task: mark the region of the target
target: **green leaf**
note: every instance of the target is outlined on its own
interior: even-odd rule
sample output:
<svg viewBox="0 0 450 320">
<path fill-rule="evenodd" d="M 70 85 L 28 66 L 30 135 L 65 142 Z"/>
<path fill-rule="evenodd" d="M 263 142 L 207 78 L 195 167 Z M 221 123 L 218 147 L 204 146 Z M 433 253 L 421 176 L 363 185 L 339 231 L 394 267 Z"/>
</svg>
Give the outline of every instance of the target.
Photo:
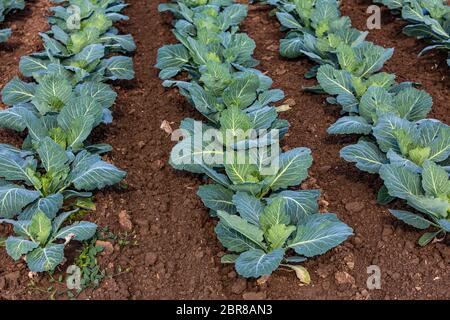
<svg viewBox="0 0 450 320">
<path fill-rule="evenodd" d="M 398 153 L 404 154 L 405 148 L 406 150 L 408 146 L 405 145 L 405 141 L 409 143 L 413 141 L 415 133 L 415 129 L 414 125 L 410 122 L 404 119 L 398 117 L 392 114 L 386 114 L 380 118 L 377 124 L 373 129 L 373 134 L 376 138 L 378 144 L 380 148 L 383 152 L 387 152 L 391 149 Z"/>
<path fill-rule="evenodd" d="M 36 168 L 35 160 L 31 157 L 24 158 L 20 151 L 15 148 L 2 148 L 0 144 L 0 177 L 10 181 L 18 181 L 23 180 L 28 184 L 32 185 L 34 181 L 34 172 Z"/>
<path fill-rule="evenodd" d="M 256 93 L 258 88 L 260 84 L 259 77 L 251 73 L 247 73 L 242 76 L 234 79 L 232 83 L 227 87 L 223 93 L 223 99 L 225 104 L 229 107 L 237 107 L 243 109 L 251 105 L 256 99 Z"/>
<path fill-rule="evenodd" d="M 48 218 L 53 219 L 56 215 L 63 205 L 64 198 L 62 194 L 56 193 L 58 194 L 52 194 L 44 198 L 39 199 L 31 205 L 26 208 L 19 216 L 19 220 L 31 220 L 34 215 L 39 212 L 42 212 L 46 214 Z"/>
<path fill-rule="evenodd" d="M 84 82 L 77 87 L 81 100 L 84 97 L 92 97 L 105 108 L 112 106 L 118 94 L 107 84 L 99 82 L 95 82 Z"/>
<path fill-rule="evenodd" d="M 43 248 L 37 248 L 31 252 L 26 256 L 27 264 L 31 272 L 39 272 L 52 271 L 63 261 L 64 257 L 64 244 L 50 244 Z"/>
<path fill-rule="evenodd" d="M 352 87 L 349 73 L 345 71 L 341 70 L 335 70 L 332 66 L 327 64 L 322 66 L 318 70 L 317 75 L 317 79 L 319 83 L 323 90 L 332 95 L 346 94 L 353 95 Z"/>
<path fill-rule="evenodd" d="M 74 56 L 71 60 L 74 61 L 80 61 L 84 64 L 89 64 L 95 61 L 104 57 L 105 53 L 105 48 L 103 45 L 99 44 L 92 44 L 87 46 L 82 50 L 82 51 Z"/>
<path fill-rule="evenodd" d="M 367 91 L 363 95 L 360 102 L 359 107 L 359 112 L 362 117 L 371 123 L 376 121 L 380 115 L 389 112 L 397 112 L 394 106 L 394 102 L 392 96 L 385 88 L 381 87 L 369 87 Z"/>
<path fill-rule="evenodd" d="M 35 73 L 39 73 L 47 71 L 49 62 L 48 60 L 44 60 L 36 58 L 29 56 L 22 56 L 20 59 L 19 65 L 19 69 L 22 74 L 27 77 L 31 77 Z"/>
<path fill-rule="evenodd" d="M 39 84 L 36 89 L 34 105 L 35 104 L 37 109 L 43 114 L 44 114 L 50 111 L 60 111 L 65 104 L 69 101 L 72 96 L 72 86 L 68 79 L 65 76 L 57 74 L 49 74 L 41 77 Z"/>
<path fill-rule="evenodd" d="M 248 9 L 246 5 L 240 4 L 232 4 L 232 5 L 225 7 L 221 14 L 221 19 L 227 23 L 222 26 L 222 30 L 226 30 L 228 26 L 232 26 L 240 24 L 245 18 L 247 14 Z"/>
<path fill-rule="evenodd" d="M 49 136 L 49 133 L 47 129 L 44 125 L 42 121 L 33 113 L 27 110 L 27 111 L 23 113 L 23 119 L 26 126 L 27 127 L 29 136 L 35 141 L 38 142 L 42 139 Z"/>
<path fill-rule="evenodd" d="M 52 237 L 54 239 L 64 239 L 69 236 L 73 235 L 73 240 L 82 241 L 90 239 L 93 237 L 97 229 L 97 225 L 93 223 L 84 221 L 78 221 L 71 225 L 63 228 L 55 233 Z"/>
<path fill-rule="evenodd" d="M 8 237 L 5 243 L 6 248 L 8 255 L 12 257 L 15 261 L 19 260 L 22 256 L 22 255 L 26 254 L 39 246 L 39 244 L 35 242 L 27 240 L 23 238 L 10 236 L 11 237 Z"/>
<path fill-rule="evenodd" d="M 294 37 L 296 38 L 289 38 L 281 39 L 280 42 L 280 52 L 281 56 L 291 59 L 297 58 L 303 55 L 304 53 L 304 49 L 303 51 L 304 46 L 303 39 L 299 37 Z"/>
<path fill-rule="evenodd" d="M 377 145 L 371 142 L 361 140 L 356 144 L 347 146 L 341 149 L 340 156 L 349 162 L 355 162 L 357 167 L 361 170 L 372 173 L 378 173 L 383 164 L 387 163 L 387 159 L 384 153 L 383 153 L 378 149 Z"/>
<path fill-rule="evenodd" d="M 269 199 L 271 200 L 275 198 L 283 198 L 285 205 L 284 210 L 290 217 L 292 223 L 297 224 L 302 221 L 308 216 L 315 213 L 319 212 L 318 199 L 320 196 L 320 190 L 301 190 L 295 191 L 288 190 L 272 195 Z"/>
<path fill-rule="evenodd" d="M 255 243 L 249 238 L 233 228 L 222 222 L 219 222 L 215 228 L 215 231 L 218 239 L 223 246 L 229 250 L 233 252 L 242 252 L 253 249 L 261 249 L 261 244 Z"/>
<path fill-rule="evenodd" d="M 81 121 L 85 120 L 88 121 L 87 117 L 92 117 L 95 124 L 100 123 L 103 113 L 103 108 L 101 102 L 98 101 L 96 96 L 81 96 L 72 98 L 64 107 L 59 114 L 57 118 L 58 123 L 64 131 L 70 131 L 73 125 L 74 121 Z"/>
<path fill-rule="evenodd" d="M 272 201 L 265 207 L 264 212 L 260 215 L 259 222 L 261 227 L 265 232 L 273 226 L 280 224 L 286 225 L 290 224 L 290 216 L 286 213 L 285 206 L 285 199 L 279 197 L 274 198 L 270 200 Z"/>
<path fill-rule="evenodd" d="M 294 249 L 296 253 L 307 257 L 311 257 L 322 254 L 335 247 L 347 239 L 353 233 L 352 229 L 342 222 L 333 214 L 316 214 L 308 217 L 303 224 L 298 225 L 297 232 L 294 239 L 289 243 L 289 247 Z"/>
<path fill-rule="evenodd" d="M 77 151 L 83 147 L 83 142 L 87 139 L 91 132 L 93 128 L 95 120 L 92 116 L 88 115 L 89 116 L 80 116 L 72 121 L 68 132 L 67 133 L 67 142 L 68 146 L 72 148 L 75 151 Z"/>
<path fill-rule="evenodd" d="M 450 209 L 450 202 L 446 199 L 422 196 L 415 196 L 411 195 L 406 198 L 409 205 L 420 211 L 428 214 L 439 219 L 440 218 L 446 218 Z"/>
<path fill-rule="evenodd" d="M 221 263 L 226 264 L 234 264 L 237 259 L 239 255 L 233 254 L 225 254 L 225 255 L 221 257 Z"/>
<path fill-rule="evenodd" d="M 363 117 L 357 116 L 346 116 L 340 118 L 332 125 L 328 128 L 327 132 L 330 134 L 362 134 L 366 135 L 371 133 L 372 127 Z"/>
<path fill-rule="evenodd" d="M 247 136 L 247 131 L 252 128 L 252 124 L 249 116 L 242 111 L 236 107 L 231 107 L 221 112 L 220 121 L 221 129 L 223 136 L 227 143 L 234 143 L 234 141 L 227 141 L 237 136 L 238 141 L 241 140 Z"/>
<path fill-rule="evenodd" d="M 188 50 L 181 44 L 177 44 L 173 45 L 166 45 L 158 49 L 157 60 L 157 64 L 154 66 L 162 70 L 167 68 L 171 68 L 176 67 L 178 68 L 183 66 L 189 62 L 190 56 Z"/>
<path fill-rule="evenodd" d="M 64 149 L 53 140 L 48 137 L 41 140 L 41 141 L 37 150 L 43 165 L 47 172 L 52 176 L 54 176 L 60 172 L 68 167 L 67 162 L 68 164 L 69 159 Z"/>
<path fill-rule="evenodd" d="M 238 216 L 229 214 L 223 211 L 218 211 L 217 214 L 219 217 L 221 222 L 226 226 L 233 229 L 250 240 L 261 248 L 265 248 L 263 241 L 263 232 L 260 228 L 249 223 L 245 220 Z"/>
<path fill-rule="evenodd" d="M 21 81 L 17 76 L 5 85 L 1 92 L 2 98 L 3 103 L 11 106 L 20 103 L 27 102 L 31 101 L 34 97 L 36 84 L 34 83 L 28 83 Z"/>
<path fill-rule="evenodd" d="M 438 135 L 434 140 L 430 146 L 431 147 L 431 151 L 428 159 L 436 162 L 440 162 L 445 160 L 449 157 L 450 153 L 450 126 L 445 125 L 440 127 Z"/>
<path fill-rule="evenodd" d="M 271 273 L 277 269 L 283 258 L 284 254 L 284 249 L 276 249 L 269 253 L 265 253 L 264 251 L 260 250 L 250 250 L 241 254 L 237 259 L 235 265 L 237 273 L 244 277 L 248 278 L 253 277 L 255 278 L 266 275 L 270 275 Z"/>
<path fill-rule="evenodd" d="M 276 15 L 278 19 L 282 26 L 287 28 L 290 29 L 295 29 L 302 30 L 303 28 L 302 24 L 293 16 L 290 14 L 286 12 L 276 12 Z"/>
<path fill-rule="evenodd" d="M 240 216 L 247 221 L 255 225 L 259 226 L 259 219 L 264 210 L 264 206 L 262 202 L 256 197 L 245 192 L 237 192 L 232 198 L 234 204 Z"/>
<path fill-rule="evenodd" d="M 40 197 L 40 193 L 37 191 L 31 191 L 15 185 L 5 185 L 0 187 L 0 218 L 11 218 L 20 213 L 24 207 L 31 203 Z"/>
<path fill-rule="evenodd" d="M 383 165 L 380 169 L 379 173 L 389 191 L 389 195 L 403 199 L 407 199 L 408 197 L 422 194 L 421 180 L 420 175 L 411 171 L 406 168 L 398 166 L 392 165 Z"/>
<path fill-rule="evenodd" d="M 287 240 L 290 236 L 296 229 L 296 227 L 294 226 L 287 226 L 283 224 L 278 224 L 271 226 L 267 231 L 266 238 L 269 244 L 271 249 L 282 248 Z"/>
<path fill-rule="evenodd" d="M 134 78 L 134 74 L 133 63 L 132 59 L 130 57 L 120 56 L 114 56 L 108 59 L 107 59 L 102 62 L 106 70 L 106 76 L 111 80 L 130 80 Z"/>
<path fill-rule="evenodd" d="M 419 245 L 423 247 L 430 243 L 441 231 L 436 231 L 438 232 L 428 232 L 424 234 L 419 238 L 418 243 Z"/>
<path fill-rule="evenodd" d="M 450 181 L 448 177 L 448 174 L 444 168 L 430 161 L 426 161 L 423 166 L 422 181 L 423 190 L 424 189 L 428 195 L 432 195 L 436 197 L 443 196 L 447 196 L 450 192 Z"/>
<path fill-rule="evenodd" d="M 51 221 L 47 216 L 46 214 L 42 212 L 37 212 L 32 218 L 31 223 L 29 229 L 30 234 L 32 235 L 33 239 L 40 243 L 42 245 L 46 243 L 52 230 L 52 226 Z"/>
<path fill-rule="evenodd" d="M 431 222 L 417 214 L 412 213 L 408 211 L 400 210 L 393 210 L 389 209 L 390 213 L 407 224 L 419 229 L 426 229 L 430 227 L 431 226 Z"/>
<path fill-rule="evenodd" d="M 382 205 L 386 205 L 393 201 L 396 198 L 389 195 L 389 192 L 386 186 L 384 184 L 379 190 L 377 196 L 377 202 Z"/>
<path fill-rule="evenodd" d="M 77 190 L 84 190 L 88 191 L 96 189 L 100 189 L 106 186 L 112 185 L 117 183 L 125 177 L 126 173 L 113 165 L 101 160 L 98 155 L 92 155 L 82 150 L 77 156 L 73 164 L 73 168 L 68 178 L 74 185 Z"/>
<path fill-rule="evenodd" d="M 412 87 L 400 91 L 395 97 L 395 104 L 399 113 L 401 117 L 407 119 L 411 121 L 417 121 L 425 118 L 431 109 L 433 104 L 431 95 L 422 90 L 419 90 Z"/>
<path fill-rule="evenodd" d="M 274 191 L 296 185 L 300 184 L 308 175 L 308 170 L 312 163 L 311 149 L 306 148 L 296 148 L 283 153 L 279 156 L 279 170 L 275 175 L 267 177 L 264 181 L 268 189 L 272 189 Z"/>
<path fill-rule="evenodd" d="M 2 110 L 0 110 L 0 128 L 5 128 L 15 130 L 20 132 L 24 130 L 26 128 L 26 124 L 23 120 L 23 112 L 28 109 L 25 108 L 20 105 L 18 105 L 13 107 Z"/>
<path fill-rule="evenodd" d="M 216 211 L 220 210 L 225 211 L 229 213 L 235 213 L 236 209 L 234 206 L 232 198 L 234 193 L 221 185 L 215 184 L 211 184 L 209 185 L 203 185 L 199 187 L 197 194 L 201 199 L 205 206 L 211 209 Z"/>
</svg>

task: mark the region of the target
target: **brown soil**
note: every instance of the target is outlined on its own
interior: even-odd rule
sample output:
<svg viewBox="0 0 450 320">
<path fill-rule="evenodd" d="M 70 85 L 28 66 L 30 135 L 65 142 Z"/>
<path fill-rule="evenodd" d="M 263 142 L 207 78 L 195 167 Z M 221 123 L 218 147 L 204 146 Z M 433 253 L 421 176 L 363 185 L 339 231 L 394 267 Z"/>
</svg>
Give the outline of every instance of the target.
<svg viewBox="0 0 450 320">
<path fill-rule="evenodd" d="M 125 211 L 132 219 L 133 231 L 126 234 L 131 243 L 124 247 L 114 242 L 114 252 L 100 257 L 99 263 L 112 275 L 120 267 L 131 270 L 106 279 L 97 290 L 87 290 L 78 298 L 107 299 L 242 299 L 246 293 L 258 292 L 253 298 L 288 299 L 450 299 L 449 246 L 440 242 L 420 249 L 415 243 L 420 233 L 393 219 L 384 206 L 377 205 L 375 199 L 380 182 L 374 175 L 365 174 L 338 157 L 341 146 L 355 141 L 354 137 L 334 138 L 326 133 L 326 128 L 338 118 L 338 109 L 324 104 L 325 96 L 308 94 L 300 91 L 301 86 L 313 85 L 315 81 L 303 79 L 303 75 L 311 65 L 306 59 L 291 61 L 281 59 L 278 54 L 278 43 L 283 34 L 278 31 L 279 25 L 270 15 L 267 7 L 253 6 L 242 28 L 257 42 L 256 58 L 262 62 L 258 68 L 274 78 L 274 87 L 285 90 L 286 98 L 294 99 L 297 103 L 284 117 L 290 120 L 292 126 L 285 141 L 287 147 L 306 146 L 312 149 L 315 161 L 308 184 L 320 186 L 324 194 L 322 204 L 355 229 L 355 236 L 334 250 L 305 264 L 312 276 L 312 285 L 302 287 L 293 273 L 279 270 L 263 285 L 237 277 L 231 266 L 223 266 L 219 261 L 223 251 L 214 234 L 214 221 L 195 194 L 198 186 L 204 182 L 200 177 L 173 170 L 166 162 L 173 143 L 160 126 L 165 119 L 176 129 L 184 117 L 200 117 L 177 91 L 164 89 L 154 67 L 157 49 L 165 44 L 176 42 L 170 31 L 171 17 L 159 14 L 156 9 L 159 1 L 131 0 L 131 7 L 126 10 L 131 19 L 120 26 L 122 32 L 131 33 L 135 38 L 138 48 L 134 58 L 136 77 L 134 81 L 116 86 L 119 96 L 114 109 L 114 125 L 98 128 L 94 139 L 112 144 L 115 150 L 108 156 L 114 163 L 128 171 L 128 190 L 108 189 L 96 195 L 97 211 L 89 217 L 101 226 L 109 226 L 112 231 L 125 237 L 125 232 L 119 223 L 119 213 Z M 387 15 L 382 29 L 371 32 L 370 39 L 382 45 L 396 48 L 395 54 L 385 69 L 396 73 L 399 80 L 410 80 L 422 83 L 435 100 L 433 116 L 448 123 L 450 116 L 448 105 L 448 76 L 442 55 L 433 53 L 421 58 L 415 56 L 423 44 L 401 34 L 402 23 Z M 40 275 L 30 288 L 25 265 L 14 263 L 0 249 L 0 299 L 48 299 L 49 276 Z M 44 20 L 46 1 L 36 0 L 29 18 L 16 20 L 17 29 L 27 30 L 18 46 L 9 51 L 2 48 L 1 87 L 17 72 L 18 57 L 38 47 L 37 31 L 47 29 Z M 364 30 L 367 4 L 344 0 L 343 13 L 351 16 L 356 26 Z M 367 266 L 377 264 L 382 272 L 382 290 L 366 290 Z M 1 142 L 12 142 L 13 133 L 2 132 Z"/>
</svg>

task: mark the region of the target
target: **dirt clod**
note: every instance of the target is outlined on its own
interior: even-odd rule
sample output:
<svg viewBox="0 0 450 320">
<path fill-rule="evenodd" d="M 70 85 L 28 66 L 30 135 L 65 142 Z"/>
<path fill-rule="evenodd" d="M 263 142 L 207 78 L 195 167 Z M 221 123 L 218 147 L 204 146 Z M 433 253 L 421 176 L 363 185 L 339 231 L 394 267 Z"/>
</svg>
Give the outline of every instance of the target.
<svg viewBox="0 0 450 320">
<path fill-rule="evenodd" d="M 236 294 L 240 294 L 246 290 L 247 286 L 247 280 L 243 279 L 244 278 L 240 278 L 236 280 L 231 287 L 231 289 L 232 293 Z"/>
<path fill-rule="evenodd" d="M 126 210 L 121 210 L 119 214 L 119 223 L 122 228 L 128 231 L 130 231 L 133 229 L 133 225 L 131 221 L 130 215 L 128 214 Z"/>
<path fill-rule="evenodd" d="M 335 273 L 335 279 L 337 284 L 355 284 L 355 280 L 353 276 L 352 276 L 348 273 L 344 271 L 339 271 Z"/>
<path fill-rule="evenodd" d="M 156 261 L 157 261 L 158 257 L 156 253 L 150 252 L 145 254 L 145 265 L 147 266 L 151 266 L 155 265 Z"/>
<path fill-rule="evenodd" d="M 267 296 L 266 292 L 247 292 L 243 294 L 243 299 L 246 300 L 264 300 L 268 297 Z"/>
<path fill-rule="evenodd" d="M 345 209 L 349 211 L 349 212 L 356 213 L 362 211 L 364 208 L 364 204 L 360 202 L 350 202 L 345 205 Z"/>
<path fill-rule="evenodd" d="M 107 241 L 97 240 L 96 242 L 96 246 L 100 246 L 104 248 L 102 252 L 102 255 L 109 255 L 113 253 L 114 252 L 114 248 L 111 242 Z"/>
</svg>

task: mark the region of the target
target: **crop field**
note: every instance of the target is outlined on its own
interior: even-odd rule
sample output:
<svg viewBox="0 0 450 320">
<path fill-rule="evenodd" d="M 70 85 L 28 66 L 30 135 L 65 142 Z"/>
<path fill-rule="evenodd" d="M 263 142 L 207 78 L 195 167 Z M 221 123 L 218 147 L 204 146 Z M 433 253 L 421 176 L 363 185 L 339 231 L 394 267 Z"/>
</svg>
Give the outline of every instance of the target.
<svg viewBox="0 0 450 320">
<path fill-rule="evenodd" d="M 148 299 L 207 300 L 307 300 L 450 299 L 450 71 L 450 5 L 440 0 L 56 0 L 0 0 L 0 264 L 0 300 L 48 299 L 137 300 Z"/>
</svg>

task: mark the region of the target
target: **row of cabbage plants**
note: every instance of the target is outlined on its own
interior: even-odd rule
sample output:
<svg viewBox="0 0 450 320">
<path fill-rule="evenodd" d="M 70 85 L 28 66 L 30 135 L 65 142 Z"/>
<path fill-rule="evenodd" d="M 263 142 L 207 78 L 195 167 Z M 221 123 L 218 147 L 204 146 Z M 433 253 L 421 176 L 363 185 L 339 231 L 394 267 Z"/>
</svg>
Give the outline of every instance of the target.
<svg viewBox="0 0 450 320">
<path fill-rule="evenodd" d="M 285 107 L 275 107 L 274 103 L 284 98 L 283 90 L 271 89 L 272 80 L 254 67 L 259 63 L 252 57 L 256 44 L 247 34 L 239 32 L 239 25 L 247 15 L 248 7 L 231 0 L 177 0 L 159 5 L 160 11 L 169 11 L 175 16 L 173 33 L 179 42 L 159 48 L 157 65 L 165 87 L 177 87 L 179 91 L 202 116 L 204 121 L 184 119 L 180 126 L 183 138 L 174 147 L 171 153 L 170 162 L 175 169 L 206 175 L 213 182 L 200 186 L 198 194 L 212 217 L 218 217 L 219 221 L 215 229 L 218 239 L 229 252 L 221 258 L 222 262 L 234 264 L 237 272 L 244 277 L 258 277 L 271 274 L 281 265 L 295 270 L 301 281 L 308 283 L 310 278 L 306 269 L 299 264 L 308 258 L 320 255 L 341 243 L 352 234 L 352 229 L 339 220 L 334 213 L 319 213 L 318 199 L 320 195 L 320 190 L 298 190 L 297 186 L 307 177 L 312 161 L 311 151 L 306 148 L 296 148 L 282 153 L 279 142 L 288 130 L 289 122 L 278 117 Z M 176 76 L 185 80 L 168 80 Z"/>
<path fill-rule="evenodd" d="M 22 146 L 18 148 L 12 145 L 0 144 L 0 222 L 13 225 L 14 234 L 5 240 L 6 252 L 16 261 L 23 257 L 32 272 L 53 271 L 64 259 L 64 248 L 72 240 L 89 240 L 96 232 L 97 225 L 83 220 L 67 225 L 79 210 L 94 208 L 91 191 L 118 183 L 125 177 L 126 173 L 102 159 L 101 155 L 111 150 L 111 146 L 104 144 L 89 144 L 88 139 L 93 129 L 99 125 L 112 123 L 111 109 L 117 94 L 106 82 L 120 79 L 129 80 L 134 77 L 132 59 L 119 54 L 134 51 L 135 45 L 131 35 L 121 35 L 113 25 L 115 21 L 128 19 L 119 12 L 128 5 L 119 0 L 71 0 L 57 1 L 59 5 L 51 8 L 52 14 L 48 21 L 51 27 L 49 31 L 41 34 L 44 50 L 21 58 L 19 68 L 26 81 L 16 77 L 6 84 L 2 91 L 2 102 L 9 107 L 0 111 L 0 127 L 14 130 L 25 135 Z"/>
<path fill-rule="evenodd" d="M 450 55 L 450 7 L 446 1 L 438 0 L 378 0 L 377 3 L 381 3 L 389 8 L 395 14 L 399 15 L 409 23 L 404 27 L 403 31 L 406 35 L 411 36 L 428 41 L 431 44 L 424 49 L 418 54 L 421 55 L 433 49 L 440 49 L 447 52 Z M 450 58 L 449 56 L 447 63 L 450 67 Z"/>
<path fill-rule="evenodd" d="M 306 90 L 330 94 L 326 102 L 342 107 L 341 118 L 328 129 L 329 134 L 353 134 L 362 135 L 358 143 L 344 147 L 341 151 L 341 155 L 346 161 L 354 162 L 359 169 L 371 173 L 379 174 L 385 183 L 378 193 L 379 203 L 387 204 L 397 198 L 405 200 L 414 211 L 390 210 L 393 215 L 416 228 L 423 229 L 434 228 L 419 239 L 419 244 L 424 245 L 436 237 L 443 237 L 450 229 L 450 182 L 448 177 L 450 148 L 450 130 L 449 126 L 435 119 L 425 119 L 433 106 L 432 97 L 424 91 L 416 88 L 417 84 L 410 82 L 396 83 L 394 74 L 382 72 L 383 65 L 392 55 L 394 50 L 384 48 L 366 40 L 367 32 L 362 32 L 352 27 L 349 17 L 341 16 L 338 2 L 334 0 L 268 0 L 267 3 L 275 6 L 276 15 L 287 35 L 280 43 L 281 56 L 292 58 L 306 56 L 317 64 L 305 76 L 311 78 L 316 77 L 320 85 Z"/>
<path fill-rule="evenodd" d="M 0 0 L 0 22 L 4 22 L 5 16 L 14 10 L 23 10 L 25 6 L 25 1 L 23 0 Z M 3 28 L 5 29 L 0 29 L 0 43 L 7 41 L 11 34 L 11 29 L 9 28 Z"/>
</svg>

